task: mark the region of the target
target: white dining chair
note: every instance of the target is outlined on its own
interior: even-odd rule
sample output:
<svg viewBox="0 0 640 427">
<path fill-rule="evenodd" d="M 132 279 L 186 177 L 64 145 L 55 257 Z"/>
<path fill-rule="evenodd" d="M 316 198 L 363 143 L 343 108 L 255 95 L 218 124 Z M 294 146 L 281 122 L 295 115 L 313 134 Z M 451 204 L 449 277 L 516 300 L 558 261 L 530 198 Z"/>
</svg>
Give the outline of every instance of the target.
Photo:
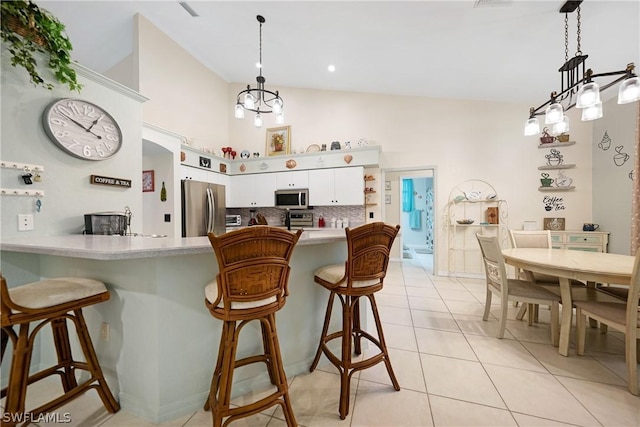
<svg viewBox="0 0 640 427">
<path fill-rule="evenodd" d="M 578 346 L 577 351 L 578 355 L 584 355 L 585 349 L 586 325 L 586 317 L 599 321 L 614 329 L 624 333 L 625 337 L 625 354 L 627 369 L 628 390 L 635 395 L 639 393 L 637 377 L 638 353 L 638 340 L 640 336 L 640 302 L 640 250 L 637 251 L 627 301 L 606 302 L 598 301 L 575 301 L 576 311 L 576 321 Z"/>
<path fill-rule="evenodd" d="M 506 325 L 508 302 L 514 300 L 529 304 L 543 304 L 551 306 L 551 338 L 554 346 L 559 346 L 559 310 L 560 296 L 530 281 L 518 279 L 511 279 L 507 277 L 504 259 L 497 237 L 476 234 L 482 253 L 487 285 L 485 307 L 483 320 L 487 322 L 491 306 L 492 294 L 498 295 L 501 300 L 501 311 L 497 338 L 503 338 Z"/>
</svg>

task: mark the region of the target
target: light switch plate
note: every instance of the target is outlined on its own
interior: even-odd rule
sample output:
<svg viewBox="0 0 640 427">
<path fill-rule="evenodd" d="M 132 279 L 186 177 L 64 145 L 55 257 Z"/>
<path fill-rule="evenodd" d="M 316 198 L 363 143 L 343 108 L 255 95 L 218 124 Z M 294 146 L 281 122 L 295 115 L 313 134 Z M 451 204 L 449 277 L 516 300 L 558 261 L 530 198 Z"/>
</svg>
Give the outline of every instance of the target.
<svg viewBox="0 0 640 427">
<path fill-rule="evenodd" d="M 18 231 L 29 231 L 34 230 L 34 218 L 32 214 L 19 214 L 18 217 Z"/>
</svg>

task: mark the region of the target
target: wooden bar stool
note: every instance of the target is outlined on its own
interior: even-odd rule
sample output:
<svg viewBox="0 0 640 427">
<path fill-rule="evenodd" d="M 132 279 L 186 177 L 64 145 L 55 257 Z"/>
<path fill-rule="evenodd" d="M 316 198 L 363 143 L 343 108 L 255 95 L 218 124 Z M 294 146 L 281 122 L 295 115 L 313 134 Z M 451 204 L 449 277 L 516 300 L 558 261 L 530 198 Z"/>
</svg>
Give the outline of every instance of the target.
<svg viewBox="0 0 640 427">
<path fill-rule="evenodd" d="M 1 276 L 0 298 L 0 313 L 2 333 L 2 359 L 9 339 L 11 339 L 13 348 L 8 386 L 2 390 L 1 395 L 6 398 L 3 419 L 3 426 L 12 426 L 24 423 L 26 395 L 29 385 L 55 374 L 60 376 L 64 394 L 32 410 L 27 415 L 33 419 L 60 407 L 91 389 L 96 389 L 108 413 L 116 413 L 120 408 L 106 383 L 91 341 L 81 308 L 109 300 L 110 295 L 104 284 L 99 281 L 83 278 L 67 277 L 44 280 L 8 289 L 5 278 Z M 29 374 L 30 363 L 36 337 L 40 330 L 50 322 L 58 361 L 56 365 L 33 374 Z M 73 321 L 85 361 L 77 361 L 73 359 L 66 320 Z M 87 371 L 90 375 L 89 379 L 79 385 L 75 374 L 77 370 Z M 38 322 L 36 326 L 30 331 L 31 322 Z M 14 331 L 14 326 L 18 328 L 18 332 Z"/>
<path fill-rule="evenodd" d="M 329 298 L 325 319 L 319 346 L 309 371 L 314 372 L 322 353 L 326 356 L 332 364 L 338 368 L 341 376 L 341 385 L 339 411 L 341 420 L 345 418 L 349 410 L 350 379 L 354 372 L 371 367 L 383 361 L 395 390 L 399 391 L 400 387 L 392 368 L 384 338 L 382 327 L 375 300 L 374 293 L 382 289 L 388 265 L 391 247 L 400 228 L 399 224 L 395 227 L 379 222 L 375 222 L 353 229 L 345 228 L 348 248 L 348 260 L 343 264 L 326 266 L 316 270 L 314 280 L 331 292 Z M 363 296 L 369 298 L 377 330 L 378 339 L 361 329 L 360 319 L 359 298 Z M 365 338 L 379 348 L 379 353 L 365 360 L 352 362 L 352 339 L 355 355 L 361 354 L 361 338 Z M 329 334 L 328 329 L 330 324 L 333 302 L 337 295 L 342 305 L 342 330 Z M 328 347 L 328 342 L 339 337 L 342 341 L 341 357 L 336 356 Z"/>
<path fill-rule="evenodd" d="M 281 405 L 288 426 L 297 426 L 289 398 L 287 381 L 282 362 L 277 335 L 275 313 L 283 307 L 288 296 L 289 262 L 294 248 L 302 232 L 292 233 L 280 228 L 258 225 L 216 236 L 208 234 L 217 259 L 219 271 L 215 281 L 205 287 L 206 305 L 213 317 L 224 321 L 217 361 L 205 410 L 212 409 L 213 426 L 221 426 L 225 417 L 224 426 L 237 419 L 252 415 L 277 404 Z M 270 395 L 248 405 L 231 408 L 230 403 L 234 369 L 258 362 L 265 362 L 272 384 L 276 385 L 276 391 Z M 254 320 L 258 320 L 261 326 L 264 354 L 247 357 L 235 360 L 240 331 L 244 326 Z"/>
</svg>

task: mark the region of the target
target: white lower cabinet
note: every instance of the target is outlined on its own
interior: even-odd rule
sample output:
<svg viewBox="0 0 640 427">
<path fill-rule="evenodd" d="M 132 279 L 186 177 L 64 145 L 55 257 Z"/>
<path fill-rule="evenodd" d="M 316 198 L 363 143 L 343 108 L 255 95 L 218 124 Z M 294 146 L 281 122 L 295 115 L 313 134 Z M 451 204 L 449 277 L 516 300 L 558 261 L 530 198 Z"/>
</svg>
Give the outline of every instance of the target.
<svg viewBox="0 0 640 427">
<path fill-rule="evenodd" d="M 309 204 L 313 206 L 335 206 L 364 205 L 364 167 L 349 167 L 347 168 L 342 168 L 310 170 L 308 179 L 309 185 Z"/>
<path fill-rule="evenodd" d="M 275 207 L 275 199 L 274 194 L 276 187 L 276 174 L 272 173 L 261 174 L 239 175 L 231 177 L 231 183 L 229 193 L 230 194 L 228 207 L 233 208 Z"/>
</svg>

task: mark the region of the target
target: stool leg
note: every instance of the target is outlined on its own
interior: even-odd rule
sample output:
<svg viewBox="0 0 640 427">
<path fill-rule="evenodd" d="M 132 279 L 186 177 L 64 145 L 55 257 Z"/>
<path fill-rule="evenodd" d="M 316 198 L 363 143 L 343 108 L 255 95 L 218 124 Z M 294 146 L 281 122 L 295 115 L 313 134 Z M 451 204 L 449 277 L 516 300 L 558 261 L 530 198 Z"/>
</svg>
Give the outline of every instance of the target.
<svg viewBox="0 0 640 427">
<path fill-rule="evenodd" d="M 25 409 L 26 393 L 28 382 L 30 362 L 33 348 L 32 342 L 29 338 L 29 323 L 21 324 L 18 337 L 13 352 L 11 367 L 8 384 L 4 412 L 10 414 L 18 415 L 24 413 Z M 10 418 L 7 422 L 3 422 L 3 426 L 12 427 L 18 424 Z"/>
<path fill-rule="evenodd" d="M 281 351 L 280 353 L 279 342 L 277 334 L 275 314 L 270 314 L 267 318 L 270 327 L 264 329 L 271 348 L 273 357 L 272 362 L 275 368 L 274 375 L 276 378 L 275 386 L 276 384 L 279 393 L 282 397 L 283 401 L 281 404 L 287 424 L 290 427 L 297 426 L 297 424 L 289 397 L 287 380 L 283 365 Z"/>
<path fill-rule="evenodd" d="M 231 388 L 233 380 L 233 372 L 235 364 L 237 337 L 238 331 L 236 327 L 236 321 L 225 321 L 225 330 L 223 338 L 224 344 L 220 366 L 220 372 L 216 372 L 219 378 L 217 381 L 218 388 L 212 394 L 210 402 L 213 419 L 213 427 L 219 427 L 222 425 L 222 419 L 228 415 L 231 393 Z"/>
<path fill-rule="evenodd" d="M 226 322 L 223 322 L 223 329 L 221 334 L 221 338 L 219 344 L 218 354 L 216 364 L 212 378 L 209 395 L 207 399 L 203 408 L 205 411 L 209 411 L 211 407 L 210 403 L 212 398 L 215 398 L 219 385 L 220 375 L 222 363 L 222 359 L 224 352 L 224 348 L 226 340 L 227 326 Z"/>
<path fill-rule="evenodd" d="M 322 354 L 322 349 L 327 335 L 330 322 L 331 318 L 332 309 L 335 296 L 335 292 L 331 292 L 329 298 L 322 332 L 320 337 L 319 344 L 314 360 L 310 368 L 310 372 L 313 372 L 316 368 Z"/>
<path fill-rule="evenodd" d="M 354 344 L 354 351 L 356 355 L 361 355 L 361 337 L 360 314 L 360 301 L 358 297 L 355 298 L 353 309 L 353 324 Z"/>
<path fill-rule="evenodd" d="M 368 295 L 370 301 L 376 327 L 382 352 L 383 352 L 385 365 L 395 390 L 398 391 L 400 390 L 400 386 L 396 378 L 392 368 L 385 340 L 382 326 L 377 307 L 375 300 L 374 294 L 370 294 L 372 295 Z"/>
<path fill-rule="evenodd" d="M 350 386 L 352 355 L 352 345 L 351 347 L 353 324 L 353 307 L 358 301 L 357 297 L 346 296 L 344 300 L 341 300 L 342 304 L 343 317 L 342 346 L 342 356 L 341 360 L 342 364 L 340 371 L 341 379 L 341 386 L 339 410 L 340 419 L 345 419 L 349 411 Z"/>
<path fill-rule="evenodd" d="M 119 411 L 120 406 L 112 394 L 107 384 L 105 379 L 97 357 L 82 313 L 82 309 L 78 309 L 74 311 L 76 321 L 76 326 L 80 344 L 92 376 L 98 383 L 97 391 L 104 405 L 108 412 L 113 413 Z"/>
<path fill-rule="evenodd" d="M 53 319 L 51 323 L 53 338 L 58 360 L 58 366 L 62 368 L 61 377 L 62 386 L 64 391 L 67 392 L 78 386 L 74 373 L 73 366 L 73 361 L 69 338 L 66 318 L 62 317 L 62 318 Z"/>
<path fill-rule="evenodd" d="M 264 353 L 266 357 L 266 363 L 269 376 L 272 384 L 277 385 L 276 379 L 277 375 L 276 368 L 273 363 L 274 355 L 274 350 L 272 345 L 272 341 L 269 337 L 269 331 L 265 323 L 261 321 L 262 338 L 263 342 Z"/>
<path fill-rule="evenodd" d="M 8 342 L 9 338 L 9 335 L 5 329 L 6 328 L 2 328 L 1 331 L 1 344 L 0 359 L 0 363 L 4 358 L 4 356 Z"/>
</svg>

